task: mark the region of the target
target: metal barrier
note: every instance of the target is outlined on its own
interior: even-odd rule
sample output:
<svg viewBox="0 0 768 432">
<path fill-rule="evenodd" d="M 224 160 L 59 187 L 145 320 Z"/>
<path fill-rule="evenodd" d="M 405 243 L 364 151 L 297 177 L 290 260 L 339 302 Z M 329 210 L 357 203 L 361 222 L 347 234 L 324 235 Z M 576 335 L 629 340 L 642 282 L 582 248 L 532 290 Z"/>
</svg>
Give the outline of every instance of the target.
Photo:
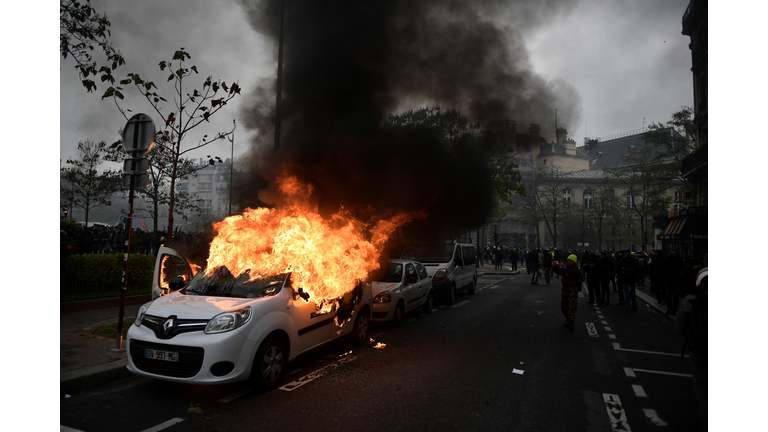
<svg viewBox="0 0 768 432">
<path fill-rule="evenodd" d="M 60 292 L 61 302 L 97 299 L 113 297 L 119 297 L 122 286 L 122 270 L 112 272 L 83 272 L 60 275 Z M 128 286 L 126 295 L 134 295 L 149 294 L 151 291 L 153 270 L 128 270 Z"/>
</svg>

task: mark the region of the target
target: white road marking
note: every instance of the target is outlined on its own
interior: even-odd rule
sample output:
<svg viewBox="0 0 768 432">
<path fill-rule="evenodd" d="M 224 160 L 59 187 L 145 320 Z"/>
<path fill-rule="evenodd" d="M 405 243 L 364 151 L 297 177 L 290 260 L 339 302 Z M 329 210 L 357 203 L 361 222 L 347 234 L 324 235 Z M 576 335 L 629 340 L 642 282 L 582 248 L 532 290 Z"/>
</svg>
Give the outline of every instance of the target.
<svg viewBox="0 0 768 432">
<path fill-rule="evenodd" d="M 469 303 L 469 300 L 465 300 L 452 306 L 452 308 L 457 308 L 466 304 Z"/>
<path fill-rule="evenodd" d="M 636 377 L 636 376 L 633 369 L 632 368 L 624 367 L 623 369 L 626 375 L 626 376 L 631 377 Z"/>
<path fill-rule="evenodd" d="M 604 329 L 607 331 L 612 331 L 612 329 L 610 327 L 606 326 L 604 326 Z"/>
<path fill-rule="evenodd" d="M 653 423 L 657 426 L 667 426 L 668 424 L 658 417 L 657 413 L 652 409 L 643 409 L 645 416 Z"/>
<path fill-rule="evenodd" d="M 619 343 L 612 343 L 614 350 L 631 352 L 635 352 L 651 354 L 663 355 L 672 356 L 680 356 L 680 354 L 672 353 L 667 353 L 651 351 L 639 350 L 621 348 Z M 689 355 L 685 355 L 686 358 Z"/>
<path fill-rule="evenodd" d="M 607 321 L 603 321 L 605 320 L 601 321 L 601 322 L 603 325 L 607 325 L 608 324 Z"/>
<path fill-rule="evenodd" d="M 162 430 L 181 422 L 185 420 L 181 418 L 174 418 L 172 419 L 160 424 L 145 430 L 142 432 L 154 432 Z"/>
<path fill-rule="evenodd" d="M 598 315 L 599 320 L 600 319 L 603 319 L 605 317 L 602 315 Z"/>
<path fill-rule="evenodd" d="M 655 374 L 674 376 L 690 378 L 694 378 L 692 374 L 686 374 L 669 372 L 661 371 L 657 371 L 641 369 L 634 368 L 633 371 L 637 372 L 641 372 Z"/>
<path fill-rule="evenodd" d="M 616 336 L 613 334 L 609 334 L 609 339 L 616 339 Z"/>
<path fill-rule="evenodd" d="M 342 364 L 347 363 L 356 359 L 356 356 L 350 356 L 348 357 L 344 357 L 313 372 L 297 380 L 287 384 L 279 388 L 281 390 L 288 391 L 292 391 L 322 376 L 322 371 L 330 367 L 336 368 Z"/>
<path fill-rule="evenodd" d="M 598 337 L 598 334 L 596 328 L 593 323 L 588 322 L 586 323 L 585 323 L 588 333 L 590 337 Z"/>
<path fill-rule="evenodd" d="M 641 385 L 632 385 L 633 391 L 634 391 L 636 396 L 639 397 L 645 398 L 648 396 L 647 395 Z"/>
<path fill-rule="evenodd" d="M 603 396 L 607 411 L 611 425 L 613 431 L 623 431 L 630 432 L 631 430 L 629 425 L 619 397 L 618 395 L 608 394 L 603 394 Z"/>
</svg>

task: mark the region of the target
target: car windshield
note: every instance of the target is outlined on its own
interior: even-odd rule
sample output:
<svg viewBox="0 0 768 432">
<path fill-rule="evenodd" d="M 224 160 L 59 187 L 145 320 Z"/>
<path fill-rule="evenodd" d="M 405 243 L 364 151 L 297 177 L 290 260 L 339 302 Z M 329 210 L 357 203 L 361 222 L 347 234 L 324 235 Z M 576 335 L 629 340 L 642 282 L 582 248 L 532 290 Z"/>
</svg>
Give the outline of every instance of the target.
<svg viewBox="0 0 768 432">
<path fill-rule="evenodd" d="M 438 243 L 428 243 L 426 244 L 419 244 L 411 245 L 405 252 L 402 258 L 406 259 L 410 259 L 424 263 L 440 263 L 449 262 L 453 256 L 454 244 Z"/>
<path fill-rule="evenodd" d="M 401 282 L 402 278 L 402 264 L 396 263 L 391 263 L 388 270 L 386 275 L 380 279 L 380 282 Z"/>
<path fill-rule="evenodd" d="M 184 294 L 193 295 L 244 298 L 255 298 L 272 296 L 277 294 L 281 289 L 286 279 L 287 274 L 258 278 L 253 281 L 249 281 L 250 275 L 246 272 L 237 277 L 233 276 L 226 267 L 220 267 L 209 276 L 204 276 L 204 271 L 198 272 L 184 291 Z"/>
</svg>

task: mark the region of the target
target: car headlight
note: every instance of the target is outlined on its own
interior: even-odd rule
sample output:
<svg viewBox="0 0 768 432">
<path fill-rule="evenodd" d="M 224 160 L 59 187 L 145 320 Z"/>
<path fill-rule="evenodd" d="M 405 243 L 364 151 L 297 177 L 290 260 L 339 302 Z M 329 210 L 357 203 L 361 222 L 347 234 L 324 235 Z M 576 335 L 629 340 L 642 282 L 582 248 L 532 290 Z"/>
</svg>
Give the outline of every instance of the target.
<svg viewBox="0 0 768 432">
<path fill-rule="evenodd" d="M 137 326 L 141 326 L 142 321 L 145 314 L 148 309 L 151 302 L 150 302 L 141 306 L 138 311 L 135 318 L 134 323 Z"/>
<path fill-rule="evenodd" d="M 238 328 L 247 323 L 251 316 L 252 315 L 250 306 L 246 308 L 225 312 L 215 316 L 209 321 L 204 331 L 206 334 L 226 332 Z"/>
<path fill-rule="evenodd" d="M 391 302 L 391 297 L 390 293 L 385 291 L 379 294 L 373 299 L 373 303 L 384 303 Z"/>
<path fill-rule="evenodd" d="M 433 277 L 433 280 L 441 280 L 446 278 L 447 276 L 447 270 L 443 268 L 438 270 Z"/>
</svg>

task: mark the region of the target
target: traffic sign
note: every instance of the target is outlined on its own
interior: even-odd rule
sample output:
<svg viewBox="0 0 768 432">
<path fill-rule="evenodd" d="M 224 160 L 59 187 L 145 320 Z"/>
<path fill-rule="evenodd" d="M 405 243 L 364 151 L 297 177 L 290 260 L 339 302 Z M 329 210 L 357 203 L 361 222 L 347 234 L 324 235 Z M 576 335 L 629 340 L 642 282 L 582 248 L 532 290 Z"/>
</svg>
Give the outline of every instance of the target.
<svg viewBox="0 0 768 432">
<path fill-rule="evenodd" d="M 130 156 L 138 158 L 146 156 L 153 146 L 155 137 L 155 128 L 152 120 L 147 114 L 139 113 L 130 118 L 123 130 L 123 148 Z"/>
</svg>

